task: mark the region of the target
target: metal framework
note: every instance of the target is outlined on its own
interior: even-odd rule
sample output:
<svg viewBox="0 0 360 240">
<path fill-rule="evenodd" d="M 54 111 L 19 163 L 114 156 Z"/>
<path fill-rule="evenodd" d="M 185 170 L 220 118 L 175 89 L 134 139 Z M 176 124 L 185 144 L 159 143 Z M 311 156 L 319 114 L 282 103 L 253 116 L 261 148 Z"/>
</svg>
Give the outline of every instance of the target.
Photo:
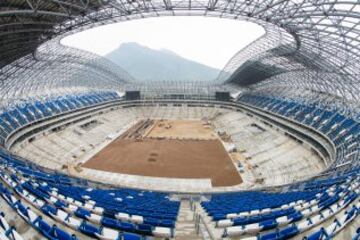
<svg viewBox="0 0 360 240">
<path fill-rule="evenodd" d="M 53 90 L 70 91 L 96 88 L 119 89 L 135 81 L 118 67 L 92 54 L 58 45 L 60 37 L 89 28 L 109 23 L 149 17 L 184 15 L 208 16 L 250 21 L 259 24 L 265 28 L 266 34 L 239 52 L 230 60 L 217 79 L 216 84 L 226 84 L 241 86 L 247 89 L 254 90 L 267 88 L 269 92 L 280 86 L 301 89 L 308 89 L 337 96 L 353 104 L 359 103 L 360 45 L 360 0 L 182 0 L 1 0 L 0 5 L 0 94 L 3 102 L 13 98 L 29 97 L 29 94 L 39 95 L 44 93 L 53 95 Z"/>
<path fill-rule="evenodd" d="M 65 95 L 71 92 L 85 92 L 91 90 L 121 90 L 123 85 L 132 80 L 131 76 L 110 61 L 90 53 L 62 46 L 56 40 L 42 44 L 32 55 L 28 55 L 10 64 L 6 65 L 3 69 L 4 74 L 0 75 L 1 82 L 2 101 L 2 105 L 7 105 L 17 101 L 30 98 L 48 97 L 56 95 Z"/>
</svg>

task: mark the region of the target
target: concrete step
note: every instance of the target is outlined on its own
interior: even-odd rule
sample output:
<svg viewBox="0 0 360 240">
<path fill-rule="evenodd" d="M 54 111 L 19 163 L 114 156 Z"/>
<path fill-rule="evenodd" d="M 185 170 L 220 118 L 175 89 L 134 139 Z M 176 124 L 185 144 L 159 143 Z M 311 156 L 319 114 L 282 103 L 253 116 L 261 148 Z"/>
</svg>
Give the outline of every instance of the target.
<svg viewBox="0 0 360 240">
<path fill-rule="evenodd" d="M 196 233 L 194 217 L 194 213 L 191 209 L 190 206 L 190 202 L 187 200 L 182 200 L 180 206 L 179 214 L 176 226 L 175 233 L 175 239 L 178 240 L 202 240 L 201 236 L 197 235 Z"/>
</svg>

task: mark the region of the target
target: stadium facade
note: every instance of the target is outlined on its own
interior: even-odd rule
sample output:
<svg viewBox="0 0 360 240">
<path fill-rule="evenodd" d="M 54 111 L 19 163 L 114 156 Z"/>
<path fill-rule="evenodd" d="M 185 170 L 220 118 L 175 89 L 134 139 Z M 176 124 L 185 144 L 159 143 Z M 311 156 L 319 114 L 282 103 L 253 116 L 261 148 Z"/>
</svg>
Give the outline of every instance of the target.
<svg viewBox="0 0 360 240">
<path fill-rule="evenodd" d="M 79 0 L 2 0 L 0 4 L 0 142 L 1 146 L 0 185 L 1 202 L 0 239 L 29 239 L 35 236 L 50 239 L 150 239 L 154 238 L 205 239 L 233 238 L 238 239 L 359 239 L 360 183 L 359 145 L 360 141 L 359 103 L 360 83 L 360 5 L 359 1 L 333 0 L 310 1 L 286 0 L 195 1 Z M 295 142 L 299 154 L 306 153 L 319 163 L 319 171 L 311 170 L 314 164 L 296 159 L 278 159 L 279 172 L 260 161 L 253 165 L 253 174 L 263 167 L 264 178 L 257 178 L 253 185 L 246 185 L 247 177 L 243 178 L 245 185 L 218 188 L 206 185 L 205 181 L 171 179 L 154 181 L 150 178 L 113 177 L 104 179 L 94 174 L 74 173 L 69 164 L 65 170 L 59 153 L 39 149 L 32 151 L 28 146 L 51 133 L 66 129 L 87 119 L 94 119 L 80 126 L 88 131 L 99 123 L 100 115 L 113 125 L 111 116 L 117 116 L 124 128 L 141 116 L 146 119 L 169 117 L 211 119 L 218 129 L 236 136 L 241 122 L 250 119 L 252 127 L 257 126 L 256 132 L 267 131 L 281 140 L 284 136 Z M 158 82 L 146 83 L 138 81 L 117 65 L 95 54 L 61 45 L 60 40 L 68 35 L 110 23 L 160 16 L 197 16 L 216 17 L 253 22 L 262 26 L 267 33 L 233 56 L 216 79 L 206 82 Z M 37 162 L 32 158 L 26 159 L 25 154 L 53 157 L 54 161 Z M 65 151 L 72 140 L 63 136 L 62 147 Z M 79 131 L 77 136 L 86 135 L 86 131 Z M 79 147 L 79 152 L 86 152 L 85 147 Z M 187 221 L 187 215 L 195 217 Z M 300 176 L 297 172 L 308 172 Z M 286 154 L 279 148 L 278 153 Z"/>
</svg>

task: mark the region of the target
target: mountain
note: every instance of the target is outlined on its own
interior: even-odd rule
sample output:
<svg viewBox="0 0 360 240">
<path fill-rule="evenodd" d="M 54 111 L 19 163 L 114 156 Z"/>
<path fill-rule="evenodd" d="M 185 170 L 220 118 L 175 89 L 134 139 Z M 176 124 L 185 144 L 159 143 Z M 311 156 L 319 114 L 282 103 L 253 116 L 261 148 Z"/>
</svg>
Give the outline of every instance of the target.
<svg viewBox="0 0 360 240">
<path fill-rule="evenodd" d="M 186 59 L 169 50 L 164 49 L 160 50 L 156 50 L 134 43 L 123 43 L 116 49 L 105 56 L 120 66 L 136 79 L 144 81 L 207 81 L 215 79 L 220 71 L 220 70 L 199 63 L 191 60 Z"/>
</svg>

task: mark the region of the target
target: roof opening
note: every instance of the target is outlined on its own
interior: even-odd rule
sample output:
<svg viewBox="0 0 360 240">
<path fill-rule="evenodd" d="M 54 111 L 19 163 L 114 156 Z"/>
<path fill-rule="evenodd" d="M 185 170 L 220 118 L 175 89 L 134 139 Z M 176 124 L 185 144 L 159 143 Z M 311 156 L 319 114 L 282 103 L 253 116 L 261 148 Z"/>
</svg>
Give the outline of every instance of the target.
<svg viewBox="0 0 360 240">
<path fill-rule="evenodd" d="M 94 28 L 64 38 L 60 43 L 73 47 L 91 52 L 108 58 L 127 71 L 136 79 L 148 81 L 177 80 L 189 81 L 200 80 L 213 80 L 234 54 L 264 34 L 264 29 L 255 23 L 218 18 L 202 17 L 162 17 L 160 18 L 150 18 L 117 23 Z"/>
</svg>

